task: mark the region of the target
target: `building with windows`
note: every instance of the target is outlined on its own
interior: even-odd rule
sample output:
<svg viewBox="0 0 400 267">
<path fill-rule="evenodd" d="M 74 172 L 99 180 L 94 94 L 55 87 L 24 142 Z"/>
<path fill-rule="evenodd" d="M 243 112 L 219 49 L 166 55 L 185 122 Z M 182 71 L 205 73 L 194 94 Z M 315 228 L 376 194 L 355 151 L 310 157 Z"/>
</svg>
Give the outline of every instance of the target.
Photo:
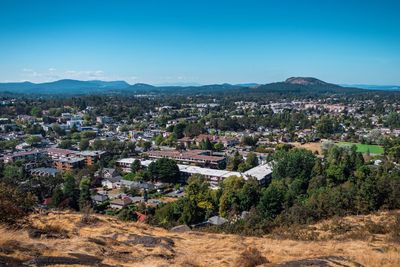
<svg viewBox="0 0 400 267">
<path fill-rule="evenodd" d="M 60 158 L 53 160 L 54 164 L 54 166 L 57 170 L 64 171 L 71 171 L 75 169 L 82 168 L 84 165 L 85 167 L 85 158 L 81 157 L 72 157 L 68 158 Z"/>
<path fill-rule="evenodd" d="M 212 187 L 216 187 L 222 181 L 226 178 L 231 176 L 235 176 L 242 177 L 247 180 L 247 179 L 254 178 L 258 181 L 260 185 L 265 185 L 271 179 L 272 175 L 272 166 L 269 162 L 255 167 L 245 172 L 240 172 L 207 168 L 192 165 L 178 164 L 181 175 L 182 180 L 184 181 L 191 176 L 195 174 L 201 175 L 207 179 Z M 138 159 L 134 158 L 125 158 L 117 161 L 115 164 L 125 172 L 131 172 L 131 164 Z M 147 167 L 155 160 L 140 160 L 142 166 Z"/>
<path fill-rule="evenodd" d="M 35 162 L 45 157 L 45 153 L 43 151 L 39 150 L 31 150 L 33 151 L 29 151 L 17 152 L 7 155 L 4 156 L 4 162 L 7 163 L 14 162 L 19 160 L 29 162 Z"/>
<path fill-rule="evenodd" d="M 148 151 L 147 154 L 151 159 L 169 158 L 183 164 L 193 164 L 204 167 L 210 167 L 217 168 L 224 164 L 226 160 L 225 157 L 217 156 L 213 156 L 211 151 L 203 150 L 189 150 L 185 151 L 175 150 L 160 150 L 156 151 Z"/>
<path fill-rule="evenodd" d="M 55 148 L 47 148 L 47 154 L 52 158 L 56 168 L 62 171 L 63 167 L 61 166 L 69 166 L 73 168 L 73 169 L 78 168 L 85 166 L 92 166 L 96 162 L 101 159 L 101 157 L 107 152 L 101 151 L 76 151 L 67 149 Z M 80 163 L 73 163 L 73 161 L 83 159 L 83 165 Z M 66 162 L 71 161 L 71 164 Z"/>
</svg>

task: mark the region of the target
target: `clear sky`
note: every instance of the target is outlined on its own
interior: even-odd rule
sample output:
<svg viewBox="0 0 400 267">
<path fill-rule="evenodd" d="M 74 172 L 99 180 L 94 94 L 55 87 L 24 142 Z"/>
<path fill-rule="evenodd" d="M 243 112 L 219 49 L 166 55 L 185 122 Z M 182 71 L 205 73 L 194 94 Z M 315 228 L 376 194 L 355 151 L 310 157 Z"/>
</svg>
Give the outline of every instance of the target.
<svg viewBox="0 0 400 267">
<path fill-rule="evenodd" d="M 400 84 L 400 0 L 246 0 L 242 1 L 228 0 L 165 0 L 161 1 L 145 0 L 136 1 L 110 0 L 77 1 L 73 0 L 0 0 L 0 81 L 18 81 L 27 80 L 35 82 L 50 81 L 63 78 L 116 80 L 121 79 L 131 83 L 142 82 L 155 84 L 198 83 L 240 83 L 251 82 L 264 83 L 283 80 L 290 76 L 313 76 L 332 83 Z"/>
</svg>

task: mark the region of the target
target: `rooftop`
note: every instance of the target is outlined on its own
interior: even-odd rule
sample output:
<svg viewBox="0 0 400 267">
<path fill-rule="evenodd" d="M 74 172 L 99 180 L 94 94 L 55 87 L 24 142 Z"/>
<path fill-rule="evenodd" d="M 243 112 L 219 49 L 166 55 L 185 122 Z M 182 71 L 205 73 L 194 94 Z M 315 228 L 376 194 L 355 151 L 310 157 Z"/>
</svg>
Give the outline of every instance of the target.
<svg viewBox="0 0 400 267">
<path fill-rule="evenodd" d="M 180 171 L 191 174 L 198 174 L 210 177 L 210 176 L 217 177 L 226 178 L 231 176 L 235 176 L 242 177 L 246 179 L 249 177 L 253 177 L 257 179 L 257 180 L 261 180 L 272 173 L 272 166 L 268 163 L 261 165 L 257 166 L 243 173 L 234 171 L 222 170 L 201 167 L 181 164 L 177 164 Z M 120 163 L 132 164 L 137 158 L 125 158 L 116 161 Z M 153 160 L 140 160 L 142 166 L 148 167 Z"/>
<path fill-rule="evenodd" d="M 261 180 L 265 178 L 265 176 L 270 175 L 272 172 L 272 167 L 270 163 L 265 163 L 267 164 L 260 165 L 248 170 L 249 171 L 247 171 L 243 173 L 247 176 L 255 177 L 257 180 Z"/>
<path fill-rule="evenodd" d="M 210 161 L 217 162 L 221 161 L 225 159 L 224 157 L 206 155 L 211 152 L 207 151 L 201 150 L 190 150 L 186 151 L 172 150 L 160 150 L 158 151 L 150 151 L 146 153 L 151 157 L 165 157 L 177 159 L 188 160 Z"/>
<path fill-rule="evenodd" d="M 61 158 L 56 160 L 63 163 L 76 163 L 82 161 L 86 160 L 85 159 L 81 157 L 73 157 L 69 158 Z"/>
</svg>

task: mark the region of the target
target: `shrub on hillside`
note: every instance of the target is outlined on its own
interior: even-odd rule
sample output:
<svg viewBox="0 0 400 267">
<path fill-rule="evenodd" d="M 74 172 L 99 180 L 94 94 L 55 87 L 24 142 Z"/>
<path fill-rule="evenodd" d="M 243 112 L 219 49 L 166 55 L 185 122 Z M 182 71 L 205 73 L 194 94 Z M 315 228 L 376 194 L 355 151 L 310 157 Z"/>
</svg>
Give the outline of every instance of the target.
<svg viewBox="0 0 400 267">
<path fill-rule="evenodd" d="M 14 224 L 28 215 L 29 212 L 32 208 L 35 202 L 35 198 L 31 193 L 27 193 L 23 192 L 16 187 L 5 183 L 0 183 L 0 223 L 3 223 L 11 225 Z"/>
<path fill-rule="evenodd" d="M 248 248 L 242 252 L 236 260 L 234 266 L 241 267 L 253 267 L 264 264 L 269 262 L 266 257 L 263 256 L 260 251 L 255 248 L 250 247 Z"/>
</svg>

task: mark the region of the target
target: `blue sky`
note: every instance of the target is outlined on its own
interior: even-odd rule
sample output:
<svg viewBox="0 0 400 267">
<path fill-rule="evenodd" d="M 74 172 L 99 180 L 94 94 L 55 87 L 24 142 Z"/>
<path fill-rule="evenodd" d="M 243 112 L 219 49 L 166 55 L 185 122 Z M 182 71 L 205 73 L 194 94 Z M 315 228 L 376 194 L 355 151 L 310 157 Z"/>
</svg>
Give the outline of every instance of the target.
<svg viewBox="0 0 400 267">
<path fill-rule="evenodd" d="M 135 1 L 111 0 L 107 1 L 43 0 L 0 0 L 0 81 L 18 81 L 27 80 L 36 82 L 49 81 L 65 78 L 82 79 L 125 80 L 131 83 L 142 82 L 155 84 L 216 83 L 238 83 L 251 82 L 264 83 L 283 80 L 290 76 L 313 76 L 333 83 L 400 84 L 400 1 L 380 0 L 270 0 L 258 1 L 212 0 L 183 1 L 171 0 L 159 1 L 147 0 Z"/>
</svg>

